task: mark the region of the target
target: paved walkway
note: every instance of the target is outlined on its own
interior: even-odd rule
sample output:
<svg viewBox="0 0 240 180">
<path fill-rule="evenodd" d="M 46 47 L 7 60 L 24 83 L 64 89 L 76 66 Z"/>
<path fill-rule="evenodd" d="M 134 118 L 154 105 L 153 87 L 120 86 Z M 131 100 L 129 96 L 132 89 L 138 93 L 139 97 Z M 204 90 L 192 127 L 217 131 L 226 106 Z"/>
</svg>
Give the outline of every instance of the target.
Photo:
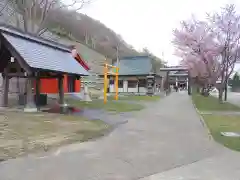
<svg viewBox="0 0 240 180">
<path fill-rule="evenodd" d="M 178 167 L 168 171 L 153 175 L 152 176 L 140 179 L 141 180 L 239 180 L 240 178 L 240 161 L 239 152 L 231 152 L 227 151 L 227 152 L 219 154 L 216 154 L 216 155 L 196 162 L 185 166 Z"/>
<path fill-rule="evenodd" d="M 146 109 L 140 112 L 136 113 L 128 119 L 128 123 L 121 125 L 117 129 L 107 136 L 96 141 L 65 147 L 53 153 L 49 153 L 44 157 L 39 157 L 33 156 L 6 161 L 0 164 L 0 180 L 87 180 L 131 180 L 145 178 L 144 180 L 154 178 L 159 180 L 164 174 L 164 180 L 173 180 L 172 176 L 178 175 L 182 175 L 184 180 L 193 179 L 191 174 L 199 175 L 200 179 L 203 170 L 219 173 L 220 180 L 225 172 L 228 173 L 226 180 L 233 179 L 236 170 L 240 171 L 240 158 L 239 154 L 235 155 L 232 151 L 226 150 L 209 139 L 206 129 L 204 129 L 192 105 L 189 97 L 185 94 L 174 93 Z M 229 170 L 231 165 L 223 163 L 228 161 L 234 163 L 233 169 Z M 218 166 L 225 167 L 220 171 L 216 171 Z M 202 178 L 206 180 L 211 178 Z M 219 159 L 220 156 L 223 160 Z"/>
</svg>

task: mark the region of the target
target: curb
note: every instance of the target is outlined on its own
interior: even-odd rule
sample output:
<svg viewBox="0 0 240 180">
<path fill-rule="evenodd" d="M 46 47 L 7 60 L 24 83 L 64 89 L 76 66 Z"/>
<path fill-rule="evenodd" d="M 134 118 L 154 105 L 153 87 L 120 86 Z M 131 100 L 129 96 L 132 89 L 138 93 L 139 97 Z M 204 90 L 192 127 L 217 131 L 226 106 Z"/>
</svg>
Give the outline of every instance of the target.
<svg viewBox="0 0 240 180">
<path fill-rule="evenodd" d="M 211 133 L 207 125 L 206 124 L 204 119 L 200 112 L 197 108 L 195 104 L 192 99 L 191 97 L 192 104 L 195 110 L 199 117 L 200 122 L 204 128 L 207 132 L 207 134 L 210 140 L 214 139 L 213 138 Z"/>
</svg>

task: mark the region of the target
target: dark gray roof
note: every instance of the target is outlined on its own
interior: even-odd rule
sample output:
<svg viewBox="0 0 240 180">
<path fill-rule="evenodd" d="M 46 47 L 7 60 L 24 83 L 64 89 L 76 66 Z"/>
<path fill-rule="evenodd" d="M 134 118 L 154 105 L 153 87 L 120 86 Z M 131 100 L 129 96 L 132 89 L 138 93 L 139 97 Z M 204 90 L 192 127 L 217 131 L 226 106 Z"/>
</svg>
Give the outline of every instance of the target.
<svg viewBox="0 0 240 180">
<path fill-rule="evenodd" d="M 152 62 L 150 57 L 146 56 L 136 56 L 132 57 L 125 57 L 120 59 L 119 62 L 119 75 L 146 75 L 152 72 Z M 117 63 L 113 64 L 116 65 L 116 64 Z"/>
<path fill-rule="evenodd" d="M 70 49 L 68 47 L 58 43 L 47 40 L 28 34 L 22 32 L 15 29 L 4 26 L 0 26 L 0 31 L 3 36 L 11 45 L 18 53 L 21 57 L 31 68 L 38 69 L 61 72 L 66 73 L 80 75 L 89 75 L 89 73 L 72 57 Z"/>
</svg>

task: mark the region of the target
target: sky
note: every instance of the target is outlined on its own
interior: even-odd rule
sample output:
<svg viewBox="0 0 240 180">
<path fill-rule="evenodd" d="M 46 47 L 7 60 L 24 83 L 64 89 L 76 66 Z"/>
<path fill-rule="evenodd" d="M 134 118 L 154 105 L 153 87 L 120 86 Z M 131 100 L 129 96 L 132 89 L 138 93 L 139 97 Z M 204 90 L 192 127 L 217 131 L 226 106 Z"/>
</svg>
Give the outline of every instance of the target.
<svg viewBox="0 0 240 180">
<path fill-rule="evenodd" d="M 93 0 L 92 3 L 84 7 L 80 12 L 100 21 L 117 33 L 120 34 L 127 43 L 132 45 L 136 50 L 140 50 L 145 47 L 146 47 L 157 56 L 164 59 L 170 65 L 178 65 L 180 59 L 174 55 L 174 48 L 171 42 L 173 38 L 172 31 L 179 26 L 179 21 L 190 18 L 192 14 L 199 18 L 204 18 L 206 13 L 207 12 L 216 11 L 218 10 L 227 3 L 233 3 L 237 4 L 237 0 Z"/>
</svg>

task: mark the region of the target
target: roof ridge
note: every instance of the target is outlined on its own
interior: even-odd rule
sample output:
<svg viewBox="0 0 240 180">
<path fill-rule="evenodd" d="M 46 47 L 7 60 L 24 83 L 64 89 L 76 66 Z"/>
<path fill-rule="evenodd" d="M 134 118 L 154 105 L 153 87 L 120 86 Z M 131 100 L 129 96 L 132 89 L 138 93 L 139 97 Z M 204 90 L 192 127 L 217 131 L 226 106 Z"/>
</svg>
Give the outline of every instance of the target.
<svg viewBox="0 0 240 180">
<path fill-rule="evenodd" d="M 69 47 L 63 44 L 61 44 L 57 42 L 43 38 L 43 37 L 32 34 L 34 33 L 25 32 L 22 30 L 10 25 L 8 25 L 4 23 L 0 23 L 0 31 L 4 33 L 11 34 L 9 35 L 17 36 L 21 38 L 41 44 L 43 44 L 50 47 L 59 49 L 60 50 L 69 52 L 71 51 Z"/>
</svg>

